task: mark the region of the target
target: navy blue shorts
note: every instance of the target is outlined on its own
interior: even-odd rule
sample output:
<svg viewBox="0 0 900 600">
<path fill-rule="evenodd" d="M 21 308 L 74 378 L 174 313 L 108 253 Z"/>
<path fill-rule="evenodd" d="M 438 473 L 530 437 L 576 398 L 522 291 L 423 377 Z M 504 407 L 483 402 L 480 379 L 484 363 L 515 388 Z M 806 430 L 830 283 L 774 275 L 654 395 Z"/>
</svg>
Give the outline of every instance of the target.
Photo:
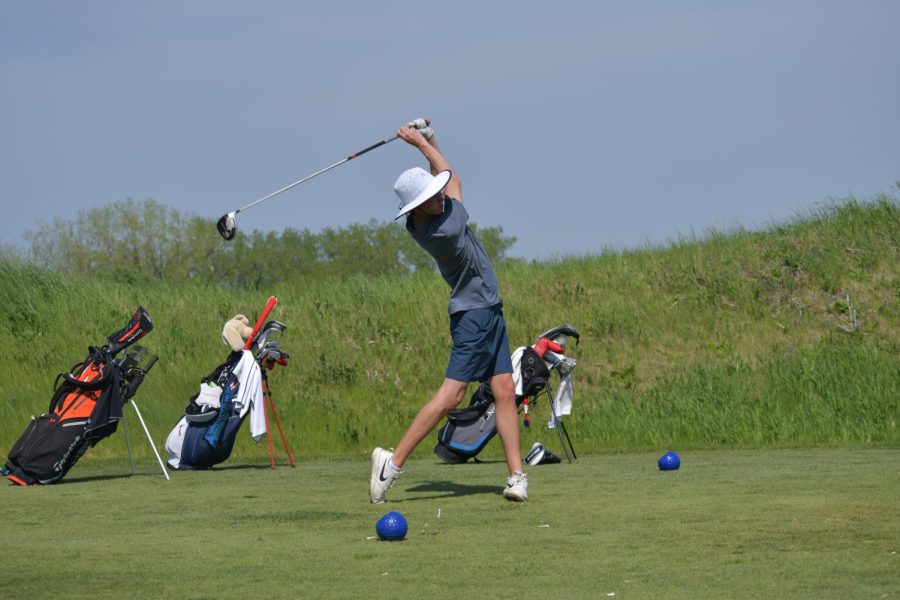
<svg viewBox="0 0 900 600">
<path fill-rule="evenodd" d="M 466 382 L 483 382 L 498 374 L 512 373 L 512 368 L 506 327 L 502 312 L 501 305 L 488 308 L 472 309 L 455 313 L 450 317 L 450 327 L 453 346 L 445 378 Z"/>
</svg>

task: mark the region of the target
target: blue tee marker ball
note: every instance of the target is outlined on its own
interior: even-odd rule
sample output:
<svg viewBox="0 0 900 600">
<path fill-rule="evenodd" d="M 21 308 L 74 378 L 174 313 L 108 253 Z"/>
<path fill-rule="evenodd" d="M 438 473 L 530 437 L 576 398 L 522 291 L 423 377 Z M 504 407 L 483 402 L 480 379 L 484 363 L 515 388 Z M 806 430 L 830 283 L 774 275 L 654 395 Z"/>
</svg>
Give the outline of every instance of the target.
<svg viewBox="0 0 900 600">
<path fill-rule="evenodd" d="M 677 470 L 680 466 L 680 457 L 674 452 L 670 451 L 659 458 L 658 463 L 659 469 L 664 471 L 673 470 Z"/>
<path fill-rule="evenodd" d="M 398 541 L 405 538 L 408 528 L 407 522 L 403 515 L 397 512 L 392 511 L 387 513 L 378 520 L 375 528 L 379 539 L 386 541 Z"/>
</svg>

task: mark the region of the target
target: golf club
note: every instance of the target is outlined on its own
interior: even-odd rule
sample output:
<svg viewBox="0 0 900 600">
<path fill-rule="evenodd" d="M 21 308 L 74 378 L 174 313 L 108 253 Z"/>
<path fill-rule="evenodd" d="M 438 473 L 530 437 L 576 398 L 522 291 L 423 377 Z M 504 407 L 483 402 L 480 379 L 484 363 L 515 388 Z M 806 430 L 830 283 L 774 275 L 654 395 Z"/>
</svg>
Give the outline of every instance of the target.
<svg viewBox="0 0 900 600">
<path fill-rule="evenodd" d="M 247 209 L 290 189 L 321 174 L 370 151 L 392 141 L 397 138 L 396 134 L 376 143 L 314 173 L 303 178 L 261 198 L 243 207 L 222 216 L 217 223 L 217 228 L 221 236 L 227 241 L 234 238 L 236 231 L 236 215 L 242 211 Z"/>
</svg>

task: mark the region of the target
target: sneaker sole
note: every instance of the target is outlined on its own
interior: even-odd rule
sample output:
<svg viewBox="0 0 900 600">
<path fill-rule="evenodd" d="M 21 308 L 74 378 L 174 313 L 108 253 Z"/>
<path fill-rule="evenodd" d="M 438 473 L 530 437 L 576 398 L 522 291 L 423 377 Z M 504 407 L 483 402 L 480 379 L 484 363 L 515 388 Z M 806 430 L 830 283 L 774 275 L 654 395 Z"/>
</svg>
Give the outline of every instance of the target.
<svg viewBox="0 0 900 600">
<path fill-rule="evenodd" d="M 509 493 L 505 490 L 503 494 L 503 497 L 510 501 L 519 502 L 523 502 L 527 501 L 527 495 L 523 496 L 519 494 L 510 492 Z"/>
</svg>

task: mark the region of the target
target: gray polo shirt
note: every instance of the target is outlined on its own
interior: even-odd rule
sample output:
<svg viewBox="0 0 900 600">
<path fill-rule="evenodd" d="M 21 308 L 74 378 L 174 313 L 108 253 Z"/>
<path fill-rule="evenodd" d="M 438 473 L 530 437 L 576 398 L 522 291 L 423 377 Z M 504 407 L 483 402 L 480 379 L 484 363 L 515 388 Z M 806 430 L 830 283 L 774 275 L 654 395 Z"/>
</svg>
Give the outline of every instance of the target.
<svg viewBox="0 0 900 600">
<path fill-rule="evenodd" d="M 462 202 L 446 197 L 443 214 L 433 217 L 417 229 L 413 229 L 411 215 L 407 220 L 406 227 L 418 244 L 434 258 L 441 274 L 451 288 L 448 310 L 450 314 L 470 309 L 491 307 L 502 303 L 497 277 L 482 245 L 467 225 L 469 216 Z"/>
</svg>

